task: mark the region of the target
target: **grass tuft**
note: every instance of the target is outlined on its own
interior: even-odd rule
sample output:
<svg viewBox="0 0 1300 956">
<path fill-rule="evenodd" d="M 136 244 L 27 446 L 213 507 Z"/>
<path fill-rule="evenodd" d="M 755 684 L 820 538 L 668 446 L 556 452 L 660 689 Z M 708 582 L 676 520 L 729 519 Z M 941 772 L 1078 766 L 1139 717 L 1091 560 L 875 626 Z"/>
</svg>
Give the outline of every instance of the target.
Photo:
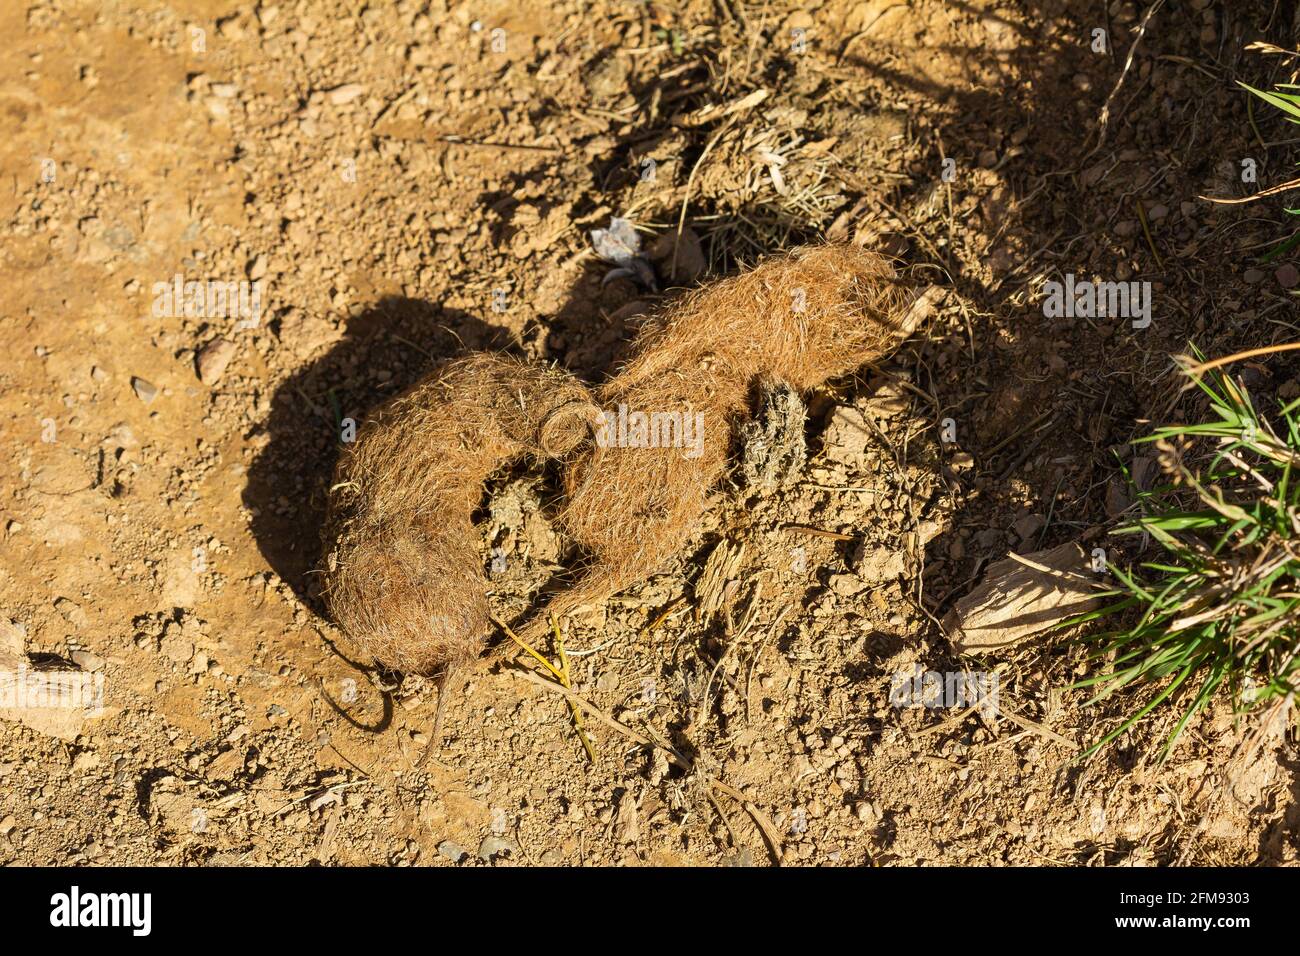
<svg viewBox="0 0 1300 956">
<path fill-rule="evenodd" d="M 1230 693 L 1235 711 L 1243 714 L 1269 702 L 1288 704 L 1295 696 L 1300 665 L 1300 473 L 1300 400 L 1281 403 L 1272 417 L 1263 414 L 1242 384 L 1218 369 L 1203 373 L 1184 367 L 1191 381 L 1208 398 L 1209 412 L 1203 423 L 1166 425 L 1139 441 L 1155 445 L 1165 482 L 1137 495 L 1142 515 L 1113 534 L 1139 537 L 1159 550 L 1157 557 L 1130 568 L 1111 567 L 1118 583 L 1106 607 L 1068 622 L 1077 623 L 1120 615 L 1136 624 L 1092 636 L 1091 659 L 1105 662 L 1100 671 L 1073 686 L 1097 691 L 1090 704 L 1145 683 L 1161 684 L 1157 693 L 1083 754 L 1091 757 L 1167 702 L 1180 701 L 1182 714 L 1159 754 L 1163 760 L 1193 718 L 1222 690 Z"/>
</svg>

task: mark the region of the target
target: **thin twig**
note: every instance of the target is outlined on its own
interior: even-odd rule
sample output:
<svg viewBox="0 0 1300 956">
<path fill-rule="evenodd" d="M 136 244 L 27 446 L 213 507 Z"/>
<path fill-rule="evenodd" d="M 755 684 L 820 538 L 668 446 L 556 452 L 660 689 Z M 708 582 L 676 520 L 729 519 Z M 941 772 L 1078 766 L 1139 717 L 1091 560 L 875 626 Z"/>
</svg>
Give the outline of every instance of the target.
<svg viewBox="0 0 1300 956">
<path fill-rule="evenodd" d="M 562 679 L 565 687 L 571 689 L 571 681 L 561 633 L 556 615 L 552 611 L 550 618 L 554 633 L 557 652 L 560 658 Z M 570 700 L 568 705 L 574 720 L 575 728 L 591 762 L 595 764 L 596 760 L 594 749 L 584 730 L 582 717 L 576 705 Z"/>
<path fill-rule="evenodd" d="M 1197 377 L 1208 371 L 1239 361 L 1266 355 L 1289 351 L 1300 350 L 1300 342 L 1291 343 L 1257 348 L 1236 353 L 1195 366 L 1186 369 L 1186 374 L 1192 377 Z"/>
<path fill-rule="evenodd" d="M 1222 198 L 1198 195 L 1199 199 L 1219 204 L 1243 204 L 1253 202 L 1259 199 L 1285 192 L 1300 187 L 1300 177 L 1261 191 L 1250 196 L 1239 198 Z"/>
<path fill-rule="evenodd" d="M 1150 21 L 1156 12 L 1163 6 L 1164 0 L 1156 0 L 1147 10 L 1139 26 L 1135 37 L 1130 47 L 1120 76 L 1104 104 L 1099 117 L 1098 142 L 1089 155 L 1093 154 L 1104 145 L 1107 136 L 1111 107 L 1132 67 L 1136 51 L 1144 36 Z"/>
<path fill-rule="evenodd" d="M 558 694 L 587 711 L 596 720 L 641 745 L 655 747 L 666 753 L 669 762 L 688 772 L 696 772 L 693 763 L 671 748 L 658 742 L 609 716 L 593 704 L 566 687 L 545 679 L 535 672 L 513 666 L 507 670 L 512 675 L 541 687 L 550 692 Z M 713 778 L 701 772 L 700 776 L 709 785 L 739 802 L 754 821 L 767 841 L 775 862 L 780 865 L 783 855 L 782 843 L 773 824 L 759 808 L 740 790 Z"/>
</svg>

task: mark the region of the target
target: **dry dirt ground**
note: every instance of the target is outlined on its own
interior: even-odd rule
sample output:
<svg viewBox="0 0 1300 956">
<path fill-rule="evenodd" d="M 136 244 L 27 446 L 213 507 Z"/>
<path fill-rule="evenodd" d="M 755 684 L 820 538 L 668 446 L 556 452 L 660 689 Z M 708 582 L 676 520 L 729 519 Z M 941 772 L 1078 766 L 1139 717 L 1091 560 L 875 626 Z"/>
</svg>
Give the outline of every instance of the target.
<svg viewBox="0 0 1300 956">
<path fill-rule="evenodd" d="M 1127 504 L 1120 469 L 1148 418 L 1198 412 L 1178 395 L 1169 356 L 1193 340 L 1210 353 L 1296 336 L 1293 264 L 1257 265 L 1259 249 L 1285 234 L 1283 203 L 1217 206 L 1197 197 L 1244 195 L 1239 163 L 1255 159 L 1262 184 L 1289 178 L 1295 129 L 1245 102 L 1237 78 L 1261 87 L 1292 79 L 1293 59 L 1244 49 L 1257 38 L 1294 48 L 1296 3 L 1163 2 L 1124 71 L 1146 4 L 1028 0 L 698 0 L 687 2 L 368 0 L 9 0 L 0 6 L 0 423 L 0 638 L 12 660 L 103 677 L 104 713 L 0 711 L 0 861 L 18 864 L 771 864 L 827 865 L 1285 863 L 1297 860 L 1300 789 L 1294 724 L 1252 749 L 1224 700 L 1199 717 L 1166 763 L 1151 756 L 1171 723 L 1162 715 L 1086 763 L 1074 759 L 1134 702 L 1082 707 L 1083 649 L 1061 634 L 979 662 L 958 659 L 937 620 L 1006 551 L 1101 539 Z M 508 349 L 601 380 L 660 293 L 607 273 L 588 236 L 615 215 L 632 220 L 654 258 L 660 288 L 687 286 L 823 234 L 888 250 L 947 293 L 931 323 L 885 364 L 810 397 L 807 464 L 775 491 L 724 486 L 689 548 L 657 578 L 566 624 L 575 689 L 609 714 L 679 748 L 700 771 L 690 774 L 589 720 L 596 761 L 589 763 L 562 699 L 496 665 L 449 686 L 441 746 L 429 747 L 438 689 L 427 680 L 380 673 L 323 618 L 313 587 L 320 519 L 341 419 L 363 415 L 458 349 Z M 480 518 L 497 613 L 514 620 L 574 558 L 549 524 L 556 476 L 526 469 L 494 479 Z M 1042 283 L 1066 273 L 1154 283 L 1154 323 L 1043 317 Z M 998 714 L 892 707 L 889 676 L 914 668 L 998 670 Z M 174 278 L 262 283 L 260 319 L 159 301 Z M 1273 362 L 1252 371 L 1268 389 L 1297 394 L 1297 363 Z M 706 790 L 703 772 L 744 791 L 753 808 Z M 684 209 L 675 273 L 670 245 Z"/>
</svg>

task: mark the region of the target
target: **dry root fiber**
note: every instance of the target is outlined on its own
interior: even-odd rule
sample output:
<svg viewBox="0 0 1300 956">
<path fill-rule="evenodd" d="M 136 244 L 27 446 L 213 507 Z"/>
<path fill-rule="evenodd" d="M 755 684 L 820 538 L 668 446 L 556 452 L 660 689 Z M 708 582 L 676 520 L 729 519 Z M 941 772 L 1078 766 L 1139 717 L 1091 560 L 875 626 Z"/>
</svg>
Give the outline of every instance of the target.
<svg viewBox="0 0 1300 956">
<path fill-rule="evenodd" d="M 379 661 L 400 671 L 428 674 L 471 659 L 479 654 L 490 629 L 486 578 L 471 517 L 483 494 L 483 483 L 497 468 L 524 455 L 555 459 L 569 453 L 590 436 L 595 409 L 587 390 L 568 374 L 500 355 L 482 354 L 448 362 L 411 389 L 382 407 L 362 427 L 339 461 L 332 484 L 324 533 L 324 596 L 335 623 Z"/>
<path fill-rule="evenodd" d="M 707 495 L 726 470 L 734 429 L 749 419 L 752 388 L 761 379 L 778 379 L 804 391 L 887 355 L 910 333 L 922 314 L 884 257 L 848 244 L 803 248 L 763 263 L 750 272 L 709 285 L 680 299 L 642 333 L 625 368 L 598 391 L 597 400 L 604 414 L 618 424 L 572 463 L 566 474 L 567 505 L 561 517 L 564 530 L 590 553 L 592 562 L 585 578 L 553 600 L 548 611 L 564 613 L 580 605 L 602 599 L 648 575 L 685 544 L 706 506 Z M 699 424 L 702 430 L 691 447 L 670 447 L 674 422 Z M 534 621 L 524 630 L 536 637 L 542 622 Z M 623 426 L 639 413 L 643 428 Z"/>
</svg>

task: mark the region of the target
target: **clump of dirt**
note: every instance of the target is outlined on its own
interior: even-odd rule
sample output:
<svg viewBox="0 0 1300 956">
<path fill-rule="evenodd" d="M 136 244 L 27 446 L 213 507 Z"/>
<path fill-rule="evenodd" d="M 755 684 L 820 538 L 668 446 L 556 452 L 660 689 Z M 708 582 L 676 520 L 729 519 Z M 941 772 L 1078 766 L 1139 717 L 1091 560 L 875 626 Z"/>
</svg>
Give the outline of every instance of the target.
<svg viewBox="0 0 1300 956">
<path fill-rule="evenodd" d="M 807 450 L 804 433 L 807 410 L 797 390 L 778 380 L 759 381 L 755 419 L 741 424 L 737 435 L 741 458 L 738 469 L 740 486 L 758 493 L 770 493 L 797 477 L 806 463 Z"/>
</svg>

